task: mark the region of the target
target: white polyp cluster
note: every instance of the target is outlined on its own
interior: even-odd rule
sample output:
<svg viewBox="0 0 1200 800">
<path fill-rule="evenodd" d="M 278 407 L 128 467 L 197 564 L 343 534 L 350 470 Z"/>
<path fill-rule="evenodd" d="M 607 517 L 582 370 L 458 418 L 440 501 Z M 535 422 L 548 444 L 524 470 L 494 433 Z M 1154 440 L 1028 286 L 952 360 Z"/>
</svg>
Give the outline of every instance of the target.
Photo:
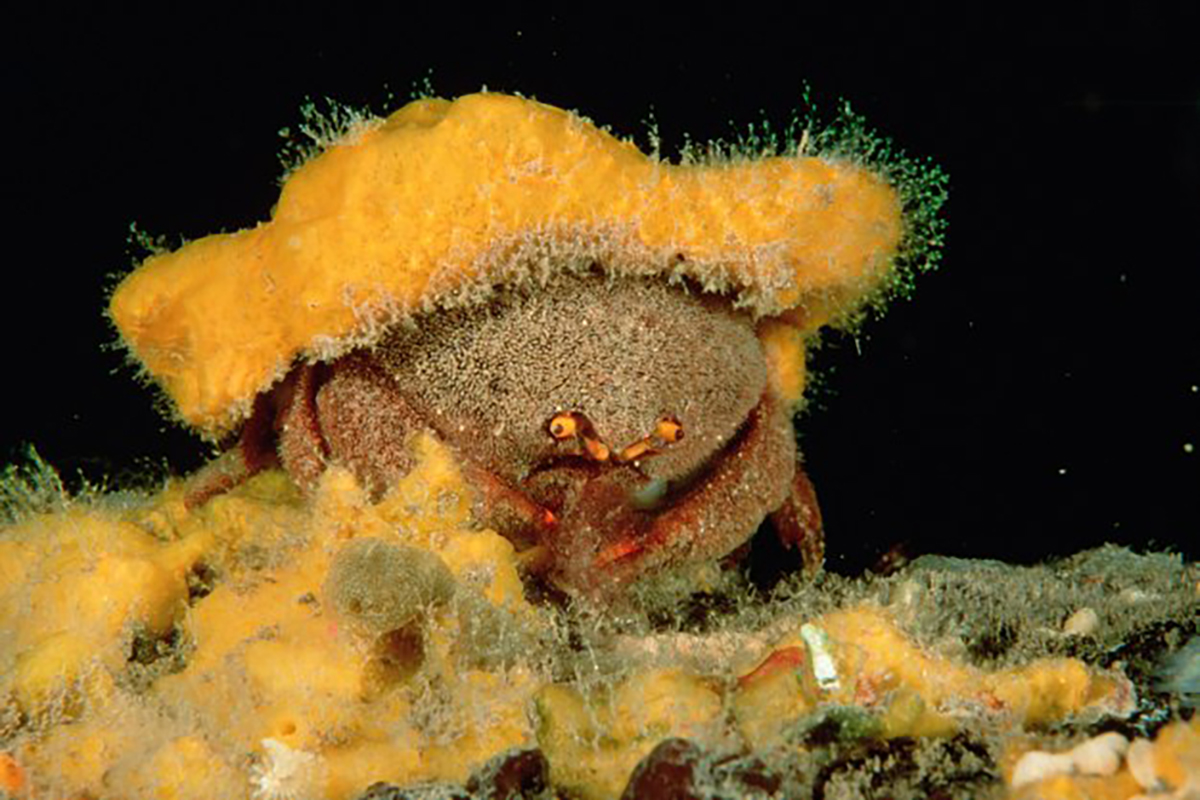
<svg viewBox="0 0 1200 800">
<path fill-rule="evenodd" d="M 1031 751 L 1023 755 L 1016 765 L 1011 780 L 1013 788 L 1037 782 L 1059 774 L 1112 775 L 1120 768 L 1123 756 L 1129 747 L 1129 741 L 1119 733 L 1109 732 L 1088 740 L 1068 751 L 1060 753 L 1050 753 L 1042 751 Z"/>
<path fill-rule="evenodd" d="M 321 766 L 318 756 L 302 750 L 294 750 L 278 740 L 267 738 L 260 741 L 266 753 L 262 760 L 252 768 L 251 781 L 255 800 L 303 800 L 314 795 L 320 789 L 317 785 Z"/>
</svg>

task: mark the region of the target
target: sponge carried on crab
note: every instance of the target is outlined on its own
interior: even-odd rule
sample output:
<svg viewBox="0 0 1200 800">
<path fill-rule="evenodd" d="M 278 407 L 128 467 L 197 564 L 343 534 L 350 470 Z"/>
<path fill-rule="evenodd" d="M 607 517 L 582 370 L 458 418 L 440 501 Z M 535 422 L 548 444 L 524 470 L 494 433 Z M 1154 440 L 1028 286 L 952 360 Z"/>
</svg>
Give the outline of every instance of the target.
<svg viewBox="0 0 1200 800">
<path fill-rule="evenodd" d="M 208 236 L 171 253 L 153 257 L 121 282 L 111 301 L 111 313 L 127 346 L 170 397 L 183 420 L 212 436 L 233 428 L 249 414 L 253 398 L 282 376 L 296 359 L 325 360 L 376 340 L 388 324 L 427 309 L 481 301 L 493 285 L 599 264 L 612 274 L 692 279 L 708 290 L 730 293 L 776 324 L 764 335 L 777 383 L 795 401 L 803 387 L 801 334 L 850 313 L 886 282 L 904 228 L 898 192 L 882 178 L 848 161 L 797 155 L 674 165 L 651 158 L 572 113 L 522 98 L 478 93 L 453 101 L 422 99 L 383 119 L 363 124 L 290 175 L 270 221 L 237 233 Z"/>
</svg>

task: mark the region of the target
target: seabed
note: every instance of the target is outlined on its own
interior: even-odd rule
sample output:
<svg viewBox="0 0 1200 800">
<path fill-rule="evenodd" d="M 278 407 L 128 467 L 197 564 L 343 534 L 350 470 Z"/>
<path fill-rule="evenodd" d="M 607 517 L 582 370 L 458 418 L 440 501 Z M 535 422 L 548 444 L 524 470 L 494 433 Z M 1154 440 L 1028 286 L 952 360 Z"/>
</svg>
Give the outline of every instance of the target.
<svg viewBox="0 0 1200 800">
<path fill-rule="evenodd" d="M 688 593 L 650 582 L 634 602 L 606 610 L 539 599 L 521 577 L 521 557 L 503 537 L 470 524 L 470 496 L 446 450 L 424 438 L 418 467 L 378 504 L 369 502 L 348 472 L 330 469 L 311 498 L 302 497 L 283 473 L 269 471 L 191 511 L 177 482 L 152 495 L 62 496 L 50 471 L 9 477 L 10 523 L 0 529 L 0 770 L 8 797 L 97 798 L 705 797 L 1194 797 L 1200 785 L 1200 718 L 1196 717 L 1200 571 L 1176 555 L 1104 547 L 1036 567 L 925 555 L 888 576 L 786 578 L 767 593 L 739 569 L 687 575 Z"/>
</svg>

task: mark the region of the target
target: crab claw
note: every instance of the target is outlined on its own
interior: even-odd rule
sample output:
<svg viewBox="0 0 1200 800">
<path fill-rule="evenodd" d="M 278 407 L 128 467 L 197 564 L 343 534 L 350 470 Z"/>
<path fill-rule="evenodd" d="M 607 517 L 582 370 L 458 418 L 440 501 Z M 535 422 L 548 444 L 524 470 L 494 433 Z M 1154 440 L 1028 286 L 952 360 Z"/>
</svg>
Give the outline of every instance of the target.
<svg viewBox="0 0 1200 800">
<path fill-rule="evenodd" d="M 559 523 L 558 517 L 554 512 L 535 503 L 526 495 L 514 489 L 486 470 L 465 462 L 461 467 L 469 484 L 474 487 L 476 496 L 475 517 L 510 539 L 520 549 L 527 549 L 553 538 Z"/>
<path fill-rule="evenodd" d="M 819 517 L 810 483 L 798 470 L 793 428 L 786 406 L 768 392 L 750 414 L 743 428 L 733 440 L 712 455 L 706 467 L 680 487 L 671 487 L 660 504 L 643 509 L 631 501 L 647 490 L 647 479 L 631 470 L 614 470 L 585 482 L 563 510 L 560 525 L 550 546 L 555 552 L 556 582 L 599 600 L 615 595 L 624 587 L 654 572 L 720 559 L 746 541 L 765 518 L 778 510 L 786 527 L 785 535 L 804 549 L 806 569 L 810 569 L 809 552 L 819 561 L 821 546 Z"/>
</svg>

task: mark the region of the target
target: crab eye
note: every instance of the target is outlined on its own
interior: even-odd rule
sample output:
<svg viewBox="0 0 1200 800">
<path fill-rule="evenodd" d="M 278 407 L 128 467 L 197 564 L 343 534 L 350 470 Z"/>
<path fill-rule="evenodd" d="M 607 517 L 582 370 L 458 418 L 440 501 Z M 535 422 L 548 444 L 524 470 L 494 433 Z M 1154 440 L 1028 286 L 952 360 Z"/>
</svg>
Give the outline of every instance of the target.
<svg viewBox="0 0 1200 800">
<path fill-rule="evenodd" d="M 556 439 L 561 440 L 572 438 L 577 434 L 577 424 L 573 414 L 567 413 L 561 413 L 554 416 L 550 421 L 548 425 L 548 430 L 551 436 Z"/>
<path fill-rule="evenodd" d="M 656 423 L 653 433 L 619 451 L 615 457 L 618 462 L 627 463 L 635 461 L 643 457 L 656 454 L 664 446 L 679 441 L 683 435 L 682 425 L 673 415 L 663 415 Z"/>
<path fill-rule="evenodd" d="M 681 423 L 671 415 L 667 415 L 660 418 L 656 425 L 655 433 L 664 443 L 673 443 L 678 441 L 683 438 L 683 429 Z"/>
<path fill-rule="evenodd" d="M 579 411 L 557 413 L 547 424 L 547 430 L 554 439 L 561 441 L 578 438 L 582 442 L 583 448 L 589 458 L 599 462 L 606 462 L 612 453 L 608 445 L 603 442 L 596 434 L 589 420 Z"/>
</svg>

